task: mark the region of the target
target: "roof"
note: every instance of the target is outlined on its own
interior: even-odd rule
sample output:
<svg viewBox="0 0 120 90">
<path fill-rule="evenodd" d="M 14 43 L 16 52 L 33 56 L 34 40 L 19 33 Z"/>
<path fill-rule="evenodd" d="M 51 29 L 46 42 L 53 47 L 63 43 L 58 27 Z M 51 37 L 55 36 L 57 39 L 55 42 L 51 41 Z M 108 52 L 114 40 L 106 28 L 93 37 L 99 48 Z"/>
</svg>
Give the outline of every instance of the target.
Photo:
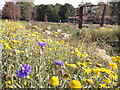
<svg viewBox="0 0 120 90">
<path fill-rule="evenodd" d="M 69 19 L 78 19 L 80 17 L 78 16 L 70 16 Z"/>
<path fill-rule="evenodd" d="M 99 5 L 82 5 L 79 7 L 88 7 L 99 6 L 103 6 L 107 4 L 99 4 L 101 5 L 97 4 Z"/>
</svg>

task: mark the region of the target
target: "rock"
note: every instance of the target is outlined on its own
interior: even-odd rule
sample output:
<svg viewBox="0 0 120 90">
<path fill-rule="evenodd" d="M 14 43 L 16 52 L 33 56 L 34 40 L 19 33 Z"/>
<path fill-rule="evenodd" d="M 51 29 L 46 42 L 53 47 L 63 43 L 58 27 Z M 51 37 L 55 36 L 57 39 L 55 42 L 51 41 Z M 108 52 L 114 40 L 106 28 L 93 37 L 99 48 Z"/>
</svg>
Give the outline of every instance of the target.
<svg viewBox="0 0 120 90">
<path fill-rule="evenodd" d="M 63 37 L 63 40 L 69 39 L 72 35 L 70 34 L 62 33 Z"/>
<path fill-rule="evenodd" d="M 60 29 L 58 29 L 57 32 L 58 33 L 62 32 L 62 30 Z"/>
<path fill-rule="evenodd" d="M 51 31 L 45 30 L 44 34 L 45 32 L 45 34 L 52 35 L 53 33 Z"/>
<path fill-rule="evenodd" d="M 51 30 L 51 25 L 50 25 L 45 29 L 50 30 Z"/>
<path fill-rule="evenodd" d="M 111 57 L 108 55 L 107 55 L 105 50 L 103 49 L 96 48 L 94 54 L 98 57 L 96 58 L 104 60 L 108 62 L 112 62 Z"/>
</svg>

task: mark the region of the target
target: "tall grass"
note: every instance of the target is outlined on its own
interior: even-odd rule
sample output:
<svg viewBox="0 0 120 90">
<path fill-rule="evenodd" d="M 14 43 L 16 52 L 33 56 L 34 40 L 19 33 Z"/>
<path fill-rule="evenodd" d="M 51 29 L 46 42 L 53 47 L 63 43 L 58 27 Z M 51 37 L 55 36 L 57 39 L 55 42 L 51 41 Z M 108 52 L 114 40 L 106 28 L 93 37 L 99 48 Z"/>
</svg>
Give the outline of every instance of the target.
<svg viewBox="0 0 120 90">
<path fill-rule="evenodd" d="M 29 23 L 24 22 L 16 22 L 5 20 L 7 21 L 3 21 L 2 26 L 0 29 L 0 35 L 2 38 L 0 41 L 0 43 L 3 43 L 2 58 L 2 68 L 1 66 L 2 74 L 2 80 L 3 88 L 46 88 L 44 87 L 51 88 L 59 87 L 66 88 L 71 87 L 71 84 L 72 80 L 76 80 L 76 82 L 81 82 L 74 85 L 79 88 L 81 83 L 81 87 L 86 88 L 90 87 L 111 88 L 115 87 L 118 83 L 117 78 L 118 80 L 118 70 L 117 65 L 120 61 L 116 59 L 120 57 L 118 56 L 119 57 L 114 57 L 113 62 L 108 62 L 104 60 L 95 58 L 97 57 L 92 50 L 99 47 L 100 48 L 105 49 L 111 49 L 111 46 L 107 44 L 106 40 L 118 40 L 118 39 L 117 35 L 112 32 L 116 32 L 112 29 L 106 28 L 99 28 L 93 31 L 90 31 L 89 28 L 84 28 L 81 30 L 77 28 L 75 28 L 76 25 L 67 24 L 45 23 L 34 22 L 30 25 Z M 31 72 L 28 76 L 23 79 L 19 78 L 16 73 L 21 68 L 23 64 L 25 64 L 30 65 L 30 66 L 32 70 Z M 59 85 L 55 86 L 50 82 L 52 76 L 56 76 L 59 80 L 52 81 L 56 83 L 59 82 Z M 61 69 L 60 69 L 59 65 L 53 64 L 57 60 L 63 62 L 64 64 Z M 63 33 L 71 34 L 71 36 L 67 39 L 63 39 Z M 48 44 L 44 47 L 38 45 L 38 42 L 44 42 Z M 45 29 L 52 32 L 52 34 L 48 35 L 45 33 Z M 57 32 L 58 28 L 62 30 L 62 32 Z M 111 55 L 111 56 L 114 55 L 114 51 Z M 115 30 L 118 32 L 120 31 Z M 110 52 L 109 50 L 107 51 Z"/>
</svg>

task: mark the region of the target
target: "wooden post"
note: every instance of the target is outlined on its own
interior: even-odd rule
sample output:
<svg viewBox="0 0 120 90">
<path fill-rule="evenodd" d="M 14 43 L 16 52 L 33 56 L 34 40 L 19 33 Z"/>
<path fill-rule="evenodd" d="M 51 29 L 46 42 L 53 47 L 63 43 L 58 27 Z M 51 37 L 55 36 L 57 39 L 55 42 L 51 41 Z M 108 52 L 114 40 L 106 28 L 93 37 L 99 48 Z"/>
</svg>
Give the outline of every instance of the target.
<svg viewBox="0 0 120 90">
<path fill-rule="evenodd" d="M 45 13 L 44 22 L 48 22 L 48 17 Z"/>
<path fill-rule="evenodd" d="M 105 3 L 104 8 L 101 19 L 100 26 L 101 27 L 102 27 L 104 23 L 104 18 L 106 9 L 106 5 Z"/>
<path fill-rule="evenodd" d="M 79 29 L 82 29 L 83 15 L 83 7 L 80 7 L 79 12 Z"/>
</svg>

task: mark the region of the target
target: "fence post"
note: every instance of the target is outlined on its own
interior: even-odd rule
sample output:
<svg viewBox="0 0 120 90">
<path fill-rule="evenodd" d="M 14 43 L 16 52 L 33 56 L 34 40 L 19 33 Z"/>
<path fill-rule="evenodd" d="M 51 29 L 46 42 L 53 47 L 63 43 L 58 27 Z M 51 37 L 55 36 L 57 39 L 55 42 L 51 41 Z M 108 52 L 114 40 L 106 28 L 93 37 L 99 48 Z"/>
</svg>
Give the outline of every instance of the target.
<svg viewBox="0 0 120 90">
<path fill-rule="evenodd" d="M 104 8 L 101 19 L 100 26 L 101 27 L 102 27 L 104 23 L 104 18 L 106 9 L 106 5 L 105 3 Z"/>
<path fill-rule="evenodd" d="M 79 10 L 79 29 L 82 29 L 82 25 L 83 17 L 83 7 L 80 7 Z"/>
</svg>

